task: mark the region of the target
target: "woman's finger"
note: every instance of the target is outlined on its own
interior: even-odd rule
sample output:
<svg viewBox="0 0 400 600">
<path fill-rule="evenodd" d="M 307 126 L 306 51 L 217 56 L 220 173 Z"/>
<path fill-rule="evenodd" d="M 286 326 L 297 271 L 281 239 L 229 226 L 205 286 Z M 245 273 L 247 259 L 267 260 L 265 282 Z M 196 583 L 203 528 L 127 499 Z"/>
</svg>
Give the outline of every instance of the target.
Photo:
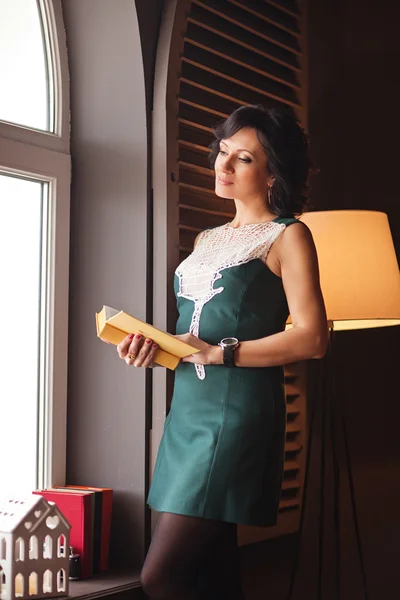
<svg viewBox="0 0 400 600">
<path fill-rule="evenodd" d="M 120 358 L 123 359 L 125 358 L 128 352 L 128 349 L 134 337 L 134 334 L 131 334 L 127 336 L 117 345 L 117 351 L 119 355 Z"/>
<path fill-rule="evenodd" d="M 145 338 L 141 347 L 138 351 L 133 353 L 135 355 L 135 359 L 133 359 L 133 365 L 136 367 L 141 367 L 143 366 L 143 362 L 147 357 L 151 350 L 152 346 L 152 340 L 148 338 Z"/>
<path fill-rule="evenodd" d="M 144 367 L 149 367 L 153 362 L 154 356 L 157 350 L 158 346 L 156 343 L 151 343 L 150 351 L 149 351 L 147 355 L 144 359 L 141 366 Z"/>
<path fill-rule="evenodd" d="M 130 366 L 132 366 L 136 360 L 138 356 L 144 342 L 144 337 L 140 334 L 136 334 L 131 341 L 126 353 L 125 358 L 125 362 Z"/>
</svg>

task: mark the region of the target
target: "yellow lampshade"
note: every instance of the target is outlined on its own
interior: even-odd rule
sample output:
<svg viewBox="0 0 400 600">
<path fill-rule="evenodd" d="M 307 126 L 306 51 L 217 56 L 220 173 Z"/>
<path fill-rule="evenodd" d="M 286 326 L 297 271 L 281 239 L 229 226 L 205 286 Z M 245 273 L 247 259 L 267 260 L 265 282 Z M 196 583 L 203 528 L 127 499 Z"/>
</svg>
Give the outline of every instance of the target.
<svg viewBox="0 0 400 600">
<path fill-rule="evenodd" d="M 300 218 L 311 230 L 316 246 L 319 263 L 322 290 L 326 307 L 328 320 L 333 321 L 335 330 L 359 329 L 395 325 L 400 325 L 400 274 L 387 216 L 384 212 L 361 210 L 336 210 L 304 213 Z"/>
</svg>

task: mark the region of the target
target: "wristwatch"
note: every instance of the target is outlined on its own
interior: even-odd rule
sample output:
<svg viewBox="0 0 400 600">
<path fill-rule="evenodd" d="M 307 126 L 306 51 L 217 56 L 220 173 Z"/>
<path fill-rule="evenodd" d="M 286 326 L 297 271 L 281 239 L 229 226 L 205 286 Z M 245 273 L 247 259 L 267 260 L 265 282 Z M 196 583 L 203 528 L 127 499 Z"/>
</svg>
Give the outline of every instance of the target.
<svg viewBox="0 0 400 600">
<path fill-rule="evenodd" d="M 228 337 L 222 339 L 218 344 L 223 350 L 223 362 L 225 366 L 230 367 L 235 367 L 234 359 L 234 355 L 235 351 L 239 345 L 239 340 L 234 337 Z"/>
</svg>

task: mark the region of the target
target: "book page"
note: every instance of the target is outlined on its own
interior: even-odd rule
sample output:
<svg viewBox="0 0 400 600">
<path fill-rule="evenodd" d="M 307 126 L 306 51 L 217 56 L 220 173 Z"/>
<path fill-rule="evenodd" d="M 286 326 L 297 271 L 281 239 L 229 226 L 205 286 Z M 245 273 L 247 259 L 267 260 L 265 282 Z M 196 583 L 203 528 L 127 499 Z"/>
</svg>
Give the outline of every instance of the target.
<svg viewBox="0 0 400 600">
<path fill-rule="evenodd" d="M 122 311 L 120 311 L 108 306 L 104 306 L 105 314 L 105 320 L 107 321 L 114 316 L 121 312 Z"/>
</svg>

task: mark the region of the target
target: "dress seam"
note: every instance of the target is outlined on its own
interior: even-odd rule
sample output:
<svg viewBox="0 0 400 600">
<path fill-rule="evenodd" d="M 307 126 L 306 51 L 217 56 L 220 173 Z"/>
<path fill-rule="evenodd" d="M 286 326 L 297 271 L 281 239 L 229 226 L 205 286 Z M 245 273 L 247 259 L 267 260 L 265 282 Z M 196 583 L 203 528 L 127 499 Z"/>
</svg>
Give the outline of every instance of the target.
<svg viewBox="0 0 400 600">
<path fill-rule="evenodd" d="M 229 390 L 231 381 L 231 377 L 229 377 L 229 367 L 225 367 L 228 381 L 225 399 L 224 401 L 222 421 L 218 435 L 218 439 L 216 445 L 213 458 L 208 477 L 207 482 L 204 499 L 202 510 L 202 517 L 204 514 L 210 481 L 213 469 L 216 459 L 221 439 L 223 433 L 223 429 L 226 421 L 227 411 L 229 404 Z M 237 330 L 239 316 L 243 298 L 246 292 L 247 286 L 245 286 L 242 292 L 239 303 L 239 308 L 236 315 L 235 330 L 235 334 Z"/>
<path fill-rule="evenodd" d="M 206 488 L 205 490 L 203 504 L 201 511 L 201 515 L 203 518 L 204 514 L 206 505 L 210 482 L 214 466 L 217 456 L 226 419 L 227 412 L 227 408 L 229 403 L 229 394 L 226 394 L 223 405 L 222 418 L 220 428 L 218 434 L 218 438 L 215 447 L 214 453 L 207 480 Z M 229 392 L 230 384 L 229 370 L 226 366 L 226 374 L 227 384 L 226 386 L 227 390 L 225 391 Z"/>
<path fill-rule="evenodd" d="M 155 483 L 158 477 L 160 469 L 162 459 L 163 459 L 165 451 L 165 448 L 164 443 L 161 449 L 160 447 L 161 453 L 160 451 L 160 456 L 157 456 L 156 465 L 151 482 L 151 486 L 149 487 L 152 487 Z M 164 438 L 164 434 L 165 434 L 170 424 L 172 418 L 171 409 L 169 415 L 167 415 L 166 420 L 168 419 L 168 422 L 164 428 L 162 438 Z M 150 489 L 149 492 L 150 494 Z"/>
</svg>

